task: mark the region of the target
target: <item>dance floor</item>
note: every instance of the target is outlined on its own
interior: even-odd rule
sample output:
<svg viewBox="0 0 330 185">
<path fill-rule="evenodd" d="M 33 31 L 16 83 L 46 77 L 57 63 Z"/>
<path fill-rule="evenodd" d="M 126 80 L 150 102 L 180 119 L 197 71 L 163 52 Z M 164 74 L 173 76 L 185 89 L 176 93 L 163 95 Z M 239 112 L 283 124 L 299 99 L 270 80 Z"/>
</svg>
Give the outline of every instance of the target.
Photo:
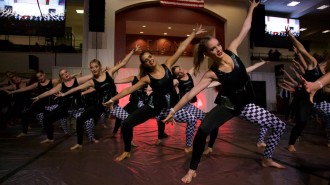
<svg viewBox="0 0 330 185">
<path fill-rule="evenodd" d="M 167 185 L 182 184 L 180 180 L 188 169 L 191 155 L 184 152 L 185 136 L 185 124 L 166 125 L 166 133 L 170 136 L 163 141 L 161 146 L 154 145 L 157 137 L 157 129 L 155 120 L 151 120 L 134 128 L 134 143 L 139 146 L 133 147 L 130 158 L 120 162 L 113 161 L 123 150 L 123 141 L 119 132 L 114 138 L 109 136 L 114 125 L 113 120 L 107 120 L 108 128 L 104 128 L 99 123 L 96 128 L 96 135 L 100 140 L 99 144 L 88 143 L 86 136 L 82 150 L 76 151 L 70 151 L 70 147 L 76 143 L 76 135 L 64 136 L 60 128 L 55 128 L 55 144 L 39 144 L 41 140 L 45 139 L 45 135 L 36 125 L 32 125 L 29 136 L 20 138 L 14 137 L 19 133 L 20 127 L 17 123 L 0 132 L 0 184 L 7 185 L 15 184 L 20 185 L 42 185 L 46 184 L 54 185 Z M 213 152 L 210 156 L 203 156 L 197 172 L 197 177 L 189 184 L 196 185 L 216 185 L 220 184 L 231 185 L 328 185 L 330 172 L 330 148 L 326 148 L 326 140 L 324 128 L 319 128 L 313 121 L 308 125 L 296 146 L 297 153 L 289 153 L 286 148 L 292 125 L 288 124 L 285 133 L 274 153 L 273 159 L 286 166 L 286 169 L 265 168 L 260 165 L 263 151 L 256 147 L 257 137 L 259 128 L 245 121 L 235 118 L 221 127 Z"/>
</svg>

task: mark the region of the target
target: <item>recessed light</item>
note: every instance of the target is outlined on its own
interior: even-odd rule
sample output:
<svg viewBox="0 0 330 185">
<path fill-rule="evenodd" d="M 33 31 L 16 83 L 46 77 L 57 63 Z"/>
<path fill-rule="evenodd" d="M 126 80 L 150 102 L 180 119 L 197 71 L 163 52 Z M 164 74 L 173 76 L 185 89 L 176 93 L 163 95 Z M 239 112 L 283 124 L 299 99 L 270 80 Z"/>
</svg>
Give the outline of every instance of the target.
<svg viewBox="0 0 330 185">
<path fill-rule="evenodd" d="M 167 35 L 167 33 L 164 33 L 164 35 Z"/>
<path fill-rule="evenodd" d="M 168 27 L 168 29 L 172 29 L 172 27 Z"/>
<path fill-rule="evenodd" d="M 189 37 L 191 35 L 188 34 L 185 36 Z"/>
<path fill-rule="evenodd" d="M 300 28 L 300 31 L 304 31 L 308 29 L 307 28 Z"/>
<path fill-rule="evenodd" d="M 145 32 L 140 31 L 140 34 L 143 34 Z"/>
<path fill-rule="evenodd" d="M 76 12 L 76 13 L 81 14 L 85 13 L 84 12 L 84 10 L 77 9 Z"/>
<path fill-rule="evenodd" d="M 145 26 L 147 25 L 142 25 L 143 28 L 147 27 Z"/>
<path fill-rule="evenodd" d="M 288 3 L 287 6 L 295 6 L 299 4 L 301 2 L 295 1 L 291 1 L 293 2 Z"/>
<path fill-rule="evenodd" d="M 326 30 L 322 31 L 322 33 L 326 33 L 330 32 L 330 30 Z"/>
<path fill-rule="evenodd" d="M 317 9 L 321 10 L 329 7 L 329 5 L 323 5 L 317 8 Z"/>
</svg>

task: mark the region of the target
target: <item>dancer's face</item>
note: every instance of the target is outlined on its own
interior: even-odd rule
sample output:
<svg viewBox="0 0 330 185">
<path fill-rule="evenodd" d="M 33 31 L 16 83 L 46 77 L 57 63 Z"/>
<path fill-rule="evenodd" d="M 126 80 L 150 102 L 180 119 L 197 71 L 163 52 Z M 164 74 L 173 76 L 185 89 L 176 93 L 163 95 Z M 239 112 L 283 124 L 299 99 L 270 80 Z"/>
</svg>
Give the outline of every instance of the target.
<svg viewBox="0 0 330 185">
<path fill-rule="evenodd" d="M 96 62 L 92 62 L 91 64 L 90 62 L 90 69 L 93 75 L 99 75 L 101 71 L 102 67 L 97 63 Z"/>
<path fill-rule="evenodd" d="M 150 53 L 146 52 L 146 54 L 145 52 L 141 58 L 143 62 L 143 66 L 144 65 L 147 67 L 151 67 L 156 65 L 156 63 L 154 59 L 154 56 Z"/>
<path fill-rule="evenodd" d="M 222 58 L 223 56 L 223 49 L 221 45 L 217 39 L 215 38 L 211 38 L 207 43 L 207 52 L 205 54 L 210 57 L 213 58 Z"/>
<path fill-rule="evenodd" d="M 184 72 L 181 67 L 176 67 L 174 71 L 174 75 L 178 78 L 180 78 L 184 76 Z"/>
<path fill-rule="evenodd" d="M 69 77 L 71 77 L 69 72 L 66 70 L 64 69 L 60 71 L 59 75 L 63 80 L 67 80 L 71 78 Z"/>
<path fill-rule="evenodd" d="M 36 76 L 39 82 L 41 83 L 45 82 L 46 78 L 46 77 L 45 73 L 40 72 L 36 74 Z"/>
</svg>

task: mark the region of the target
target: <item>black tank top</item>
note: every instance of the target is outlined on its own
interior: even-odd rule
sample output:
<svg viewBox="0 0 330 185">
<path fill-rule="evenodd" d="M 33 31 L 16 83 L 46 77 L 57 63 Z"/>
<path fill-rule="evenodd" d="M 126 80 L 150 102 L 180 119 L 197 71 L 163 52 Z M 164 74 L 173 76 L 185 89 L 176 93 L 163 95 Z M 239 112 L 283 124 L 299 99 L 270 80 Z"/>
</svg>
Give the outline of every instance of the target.
<svg viewBox="0 0 330 185">
<path fill-rule="evenodd" d="M 94 85 L 94 87 L 96 91 L 98 104 L 100 104 L 107 101 L 117 94 L 116 87 L 114 81 L 111 77 L 107 71 L 106 74 L 106 79 L 102 82 L 97 81 L 95 78 L 93 79 Z"/>
<path fill-rule="evenodd" d="M 188 73 L 187 72 L 188 78 L 189 76 L 188 80 L 178 80 L 179 82 L 178 87 L 179 91 L 180 99 L 188 92 L 194 87 L 194 83 L 192 78 L 190 74 Z M 196 95 L 195 98 L 194 96 L 190 102 L 193 103 L 197 101 Z"/>
<path fill-rule="evenodd" d="M 229 55 L 232 59 L 234 63 L 234 69 L 230 73 L 226 73 L 221 71 L 215 66 L 211 66 L 210 70 L 216 74 L 218 81 L 222 84 L 220 88 L 219 92 L 215 101 L 216 104 L 220 104 L 230 109 L 240 111 L 246 104 L 254 102 L 255 97 L 252 85 L 250 79 L 249 75 L 247 74 L 246 69 L 240 58 L 229 50 L 225 50 L 225 53 Z"/>
<path fill-rule="evenodd" d="M 323 74 L 320 69 L 318 65 L 317 66 L 317 67 L 311 70 L 306 70 L 304 75 L 303 76 L 307 81 L 314 82 L 322 76 L 323 76 Z M 324 100 L 325 100 L 325 94 L 320 90 L 315 93 L 313 101 L 316 103 L 320 102 Z M 309 97 L 309 94 L 304 89 L 304 93 L 306 93 L 308 94 L 307 97 Z"/>
<path fill-rule="evenodd" d="M 146 92 L 145 93 L 145 89 L 149 86 L 146 85 L 144 86 L 140 89 L 132 93 L 131 93 L 129 101 L 132 102 L 144 101 L 147 100 L 148 96 Z M 132 82 L 132 85 L 136 84 L 139 80 L 138 80 L 137 76 L 134 76 L 134 78 Z"/>
<path fill-rule="evenodd" d="M 82 103 L 81 95 L 81 91 L 77 91 L 73 93 L 64 97 L 60 100 L 60 105 L 64 106 L 64 108 L 68 109 L 72 108 L 74 109 L 81 108 L 83 104 Z M 63 81 L 62 83 L 62 87 L 61 91 L 64 93 L 75 87 L 77 87 L 79 85 L 77 80 L 78 79 L 74 78 L 74 82 L 72 86 L 71 87 L 67 87 Z"/>
<path fill-rule="evenodd" d="M 53 88 L 53 85 L 51 79 L 48 84 L 47 84 L 43 86 L 39 81 L 37 84 L 38 93 L 41 94 Z M 49 96 L 46 98 L 44 98 L 37 102 L 40 102 L 40 104 L 47 105 L 51 105 L 53 102 L 54 98 L 53 96 Z"/>
<path fill-rule="evenodd" d="M 153 92 L 150 95 L 147 104 L 151 107 L 159 111 L 164 108 L 168 108 L 172 107 L 178 102 L 179 98 L 173 85 L 173 78 L 171 73 L 169 69 L 167 68 L 165 64 L 160 65 L 164 68 L 165 72 L 164 78 L 158 79 L 153 78 L 149 73 L 148 75 L 150 79 L 151 83 L 150 84 L 151 87 Z"/>
</svg>

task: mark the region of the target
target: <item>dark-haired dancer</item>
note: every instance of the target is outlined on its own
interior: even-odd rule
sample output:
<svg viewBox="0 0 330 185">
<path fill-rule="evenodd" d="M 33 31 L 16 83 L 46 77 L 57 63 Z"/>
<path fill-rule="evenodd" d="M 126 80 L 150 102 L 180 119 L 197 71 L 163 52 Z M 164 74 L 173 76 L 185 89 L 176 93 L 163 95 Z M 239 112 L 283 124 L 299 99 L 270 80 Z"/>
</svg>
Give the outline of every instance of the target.
<svg viewBox="0 0 330 185">
<path fill-rule="evenodd" d="M 191 182 L 192 178 L 196 176 L 196 170 L 202 156 L 208 134 L 215 129 L 217 129 L 227 121 L 236 116 L 240 116 L 249 121 L 261 127 L 270 127 L 272 131 L 267 142 L 262 163 L 263 167 L 270 167 L 283 168 L 285 167 L 273 161 L 272 158 L 273 151 L 277 145 L 285 128 L 285 123 L 268 111 L 252 103 L 254 95 L 252 87 L 248 73 L 251 69 L 245 67 L 241 60 L 237 55 L 237 48 L 250 30 L 253 10 L 259 4 L 254 0 L 251 1 L 247 17 L 239 34 L 229 45 L 228 49 L 223 51 L 222 46 L 216 38 L 209 36 L 200 40 L 195 56 L 194 66 L 197 71 L 205 57 L 206 56 L 213 60 L 213 64 L 200 81 L 193 89 L 186 94 L 172 110 L 164 121 L 167 122 L 172 120 L 174 114 L 195 96 L 210 85 L 212 81 L 220 81 L 222 88 L 218 95 L 216 103 L 219 104 L 208 112 L 202 122 L 198 130 L 194 140 L 192 158 L 190 164 L 190 168 L 186 175 L 182 178 L 182 182 L 187 183 Z"/>
<path fill-rule="evenodd" d="M 58 94 L 61 96 L 66 96 L 81 90 L 91 87 L 95 88 L 97 96 L 97 100 L 94 105 L 87 107 L 83 114 L 77 119 L 77 125 L 76 123 L 77 131 L 77 143 L 69 149 L 73 150 L 82 148 L 83 140 L 83 128 L 84 124 L 91 125 L 85 129 L 94 130 L 96 120 L 100 117 L 102 113 L 106 112 L 111 115 L 123 120 L 128 116 L 127 112 L 116 104 L 114 110 L 109 110 L 104 107 L 102 103 L 116 95 L 117 93 L 116 87 L 113 79 L 114 73 L 127 64 L 130 59 L 135 51 L 139 50 L 138 44 L 135 49 L 133 49 L 130 53 L 126 55 L 122 62 L 119 63 L 113 67 L 110 68 L 106 71 L 102 70 L 102 66 L 99 60 L 95 59 L 90 62 L 90 69 L 94 78 L 85 83 L 74 88 L 66 92 Z"/>
<path fill-rule="evenodd" d="M 123 97 L 141 88 L 146 85 L 150 85 L 152 92 L 149 96 L 148 103 L 131 114 L 123 121 L 122 130 L 125 146 L 125 151 L 115 160 L 120 161 L 126 158 L 130 157 L 131 143 L 133 136 L 133 127 L 134 127 L 150 119 L 159 115 L 166 115 L 170 111 L 170 107 L 174 105 L 179 99 L 173 84 L 173 78 L 170 69 L 177 61 L 193 38 L 197 35 L 205 32 L 200 25 L 191 33 L 189 37 L 184 40 L 174 54 L 166 60 L 164 64 L 158 64 L 153 55 L 149 52 L 142 52 L 140 55 L 140 59 L 145 75 L 134 85 L 125 89 L 117 95 L 112 98 L 104 104 L 105 106 L 112 107 L 113 103 Z M 184 122 L 188 124 L 196 124 L 197 120 L 198 119 L 182 108 L 175 116 L 175 119 L 179 122 Z M 192 144 L 193 133 L 186 129 L 186 146 Z"/>
</svg>

